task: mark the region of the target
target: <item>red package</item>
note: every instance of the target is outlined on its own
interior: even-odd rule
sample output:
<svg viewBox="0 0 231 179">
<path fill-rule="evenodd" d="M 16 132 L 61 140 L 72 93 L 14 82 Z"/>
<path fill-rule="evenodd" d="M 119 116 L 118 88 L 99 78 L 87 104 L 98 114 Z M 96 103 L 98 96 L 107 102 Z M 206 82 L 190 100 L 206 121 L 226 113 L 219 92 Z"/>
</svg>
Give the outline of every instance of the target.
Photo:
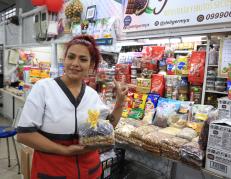
<svg viewBox="0 0 231 179">
<path fill-rule="evenodd" d="M 203 84 L 204 76 L 205 64 L 206 52 L 204 51 L 193 51 L 191 57 L 189 61 L 189 71 L 188 80 L 191 84 L 196 85 L 201 85 Z"/>
<path fill-rule="evenodd" d="M 164 96 L 164 92 L 165 88 L 164 90 L 165 85 L 164 76 L 160 74 L 153 74 L 152 77 L 152 83 L 151 92 L 157 94 L 158 94 L 162 97 Z"/>
<path fill-rule="evenodd" d="M 159 46 L 153 46 L 152 49 L 152 59 L 155 60 L 161 60 L 163 57 L 165 49 L 165 47 Z"/>
<path fill-rule="evenodd" d="M 143 56 L 146 60 L 147 59 L 152 57 L 152 46 L 144 46 L 142 50 L 142 58 Z"/>
<path fill-rule="evenodd" d="M 116 75 L 130 75 L 131 73 L 131 65 L 127 64 L 116 64 L 116 68 L 115 69 Z"/>
<path fill-rule="evenodd" d="M 146 61 L 142 60 L 141 63 L 141 70 L 143 71 L 145 69 L 152 71 L 157 71 L 158 66 L 157 65 L 157 61 Z"/>
<path fill-rule="evenodd" d="M 121 75 L 117 75 L 116 74 L 115 79 L 120 82 L 129 83 L 127 84 L 131 83 L 131 77 L 132 76 L 123 74 Z"/>
<path fill-rule="evenodd" d="M 167 58 L 166 62 L 167 64 L 167 74 L 170 75 L 175 75 L 176 73 L 176 59 L 174 58 Z"/>
</svg>

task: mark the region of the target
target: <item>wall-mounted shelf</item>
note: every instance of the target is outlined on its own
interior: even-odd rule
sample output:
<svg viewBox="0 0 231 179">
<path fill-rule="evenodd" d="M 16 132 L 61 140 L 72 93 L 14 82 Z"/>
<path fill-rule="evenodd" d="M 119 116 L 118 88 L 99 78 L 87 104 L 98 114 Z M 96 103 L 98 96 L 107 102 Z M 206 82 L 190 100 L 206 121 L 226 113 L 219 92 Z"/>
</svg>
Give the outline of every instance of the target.
<svg viewBox="0 0 231 179">
<path fill-rule="evenodd" d="M 208 65 L 208 67 L 218 67 L 218 65 Z"/>
<path fill-rule="evenodd" d="M 210 90 L 206 90 L 207 93 L 212 93 L 221 94 L 228 95 L 228 92 L 222 92 Z"/>
</svg>

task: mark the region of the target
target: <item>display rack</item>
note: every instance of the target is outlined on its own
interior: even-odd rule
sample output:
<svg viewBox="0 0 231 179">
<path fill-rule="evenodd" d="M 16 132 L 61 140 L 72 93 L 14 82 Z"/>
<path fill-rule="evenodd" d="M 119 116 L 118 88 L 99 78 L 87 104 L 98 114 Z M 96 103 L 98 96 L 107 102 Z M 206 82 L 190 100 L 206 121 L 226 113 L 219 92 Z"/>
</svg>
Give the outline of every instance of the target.
<svg viewBox="0 0 231 179">
<path fill-rule="evenodd" d="M 146 164 L 150 161 L 146 161 L 145 158 L 146 156 L 149 160 L 152 158 L 153 158 L 155 162 L 156 158 L 158 158 L 169 162 L 166 162 L 167 166 L 167 169 L 163 167 L 163 168 L 165 171 L 160 175 L 172 178 L 176 177 L 175 176 L 175 169 L 177 165 L 183 165 L 187 167 L 198 171 L 201 172 L 202 177 L 205 178 L 204 174 L 206 173 L 207 174 L 211 176 L 217 177 L 221 179 L 231 179 L 217 174 L 206 169 L 202 167 L 199 167 L 186 164 L 178 160 L 174 160 L 166 157 L 165 156 L 161 156 L 157 154 L 150 152 L 141 148 L 141 147 L 124 143 L 116 143 L 116 146 L 120 147 L 125 149 L 127 154 L 129 152 L 131 157 L 128 159 L 131 160 L 137 161 L 137 157 L 136 152 L 138 152 L 142 153 L 143 159 L 142 158 L 138 158 L 139 162 L 142 163 Z M 152 165 L 155 166 L 155 163 Z M 154 169 L 152 168 L 151 168 L 152 170 Z M 156 173 L 155 169 L 154 170 Z M 160 170 L 159 172 L 161 173 Z"/>
</svg>

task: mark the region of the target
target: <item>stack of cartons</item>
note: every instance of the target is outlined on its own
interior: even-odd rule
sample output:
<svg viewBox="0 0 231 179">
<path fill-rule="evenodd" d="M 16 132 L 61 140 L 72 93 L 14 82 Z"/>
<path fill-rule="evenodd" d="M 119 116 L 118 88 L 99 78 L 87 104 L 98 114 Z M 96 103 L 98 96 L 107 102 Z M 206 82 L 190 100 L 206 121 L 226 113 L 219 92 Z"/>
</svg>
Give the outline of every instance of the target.
<svg viewBox="0 0 231 179">
<path fill-rule="evenodd" d="M 211 124 L 210 123 L 208 142 L 206 156 L 206 164 L 205 168 L 210 171 L 215 173 L 219 175 L 231 178 L 231 101 L 227 98 L 220 98 L 218 101 L 219 120 L 215 121 Z"/>
</svg>

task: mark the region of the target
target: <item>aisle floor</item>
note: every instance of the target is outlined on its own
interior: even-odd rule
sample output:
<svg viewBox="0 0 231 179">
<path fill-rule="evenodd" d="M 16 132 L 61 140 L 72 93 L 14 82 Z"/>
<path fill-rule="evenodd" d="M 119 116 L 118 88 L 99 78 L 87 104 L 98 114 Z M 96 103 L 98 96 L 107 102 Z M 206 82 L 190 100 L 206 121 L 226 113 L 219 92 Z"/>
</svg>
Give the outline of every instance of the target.
<svg viewBox="0 0 231 179">
<path fill-rule="evenodd" d="M 20 174 L 18 174 L 18 166 L 15 164 L 17 163 L 14 149 L 13 148 L 12 139 L 9 139 L 10 147 L 10 153 L 11 163 L 11 167 L 8 167 L 7 150 L 6 139 L 0 139 L 0 178 L 3 179 L 20 179 L 22 178 Z M 11 125 L 9 120 L 7 120 L 2 117 L 0 117 L 0 125 Z M 17 145 L 17 151 L 20 159 L 20 154 L 19 145 Z M 17 144 L 17 141 L 16 143 Z"/>
</svg>

